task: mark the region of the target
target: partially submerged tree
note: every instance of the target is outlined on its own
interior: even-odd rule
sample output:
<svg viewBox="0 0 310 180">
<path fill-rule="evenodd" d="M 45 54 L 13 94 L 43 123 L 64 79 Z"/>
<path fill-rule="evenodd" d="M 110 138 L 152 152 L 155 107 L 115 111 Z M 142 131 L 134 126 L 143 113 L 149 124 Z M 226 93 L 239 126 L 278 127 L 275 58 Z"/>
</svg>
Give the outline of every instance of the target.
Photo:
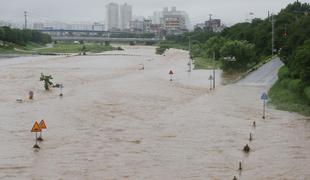
<svg viewBox="0 0 310 180">
<path fill-rule="evenodd" d="M 54 78 L 50 75 L 44 75 L 42 72 L 41 74 L 40 81 L 44 81 L 44 86 L 45 90 L 47 90 L 48 91 L 50 86 L 54 85 L 53 84 L 50 80 Z"/>
</svg>

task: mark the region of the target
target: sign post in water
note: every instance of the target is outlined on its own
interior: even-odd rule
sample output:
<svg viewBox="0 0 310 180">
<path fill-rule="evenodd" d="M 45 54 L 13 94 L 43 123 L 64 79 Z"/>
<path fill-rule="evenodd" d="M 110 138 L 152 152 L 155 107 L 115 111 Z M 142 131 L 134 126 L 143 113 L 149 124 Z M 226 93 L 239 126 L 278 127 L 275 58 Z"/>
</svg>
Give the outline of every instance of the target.
<svg viewBox="0 0 310 180">
<path fill-rule="evenodd" d="M 209 76 L 210 84 L 210 92 L 212 89 L 212 83 L 213 79 L 212 75 Z"/>
<path fill-rule="evenodd" d="M 263 100 L 263 117 L 261 118 L 265 119 L 265 112 L 266 106 L 266 102 L 268 99 L 268 95 L 265 93 L 263 93 L 261 97 L 261 100 Z"/>
<path fill-rule="evenodd" d="M 174 73 L 171 69 L 169 72 L 170 77 L 170 81 L 172 81 L 172 76 L 173 78 Z"/>
<path fill-rule="evenodd" d="M 41 130 L 41 129 L 38 123 L 39 122 L 35 122 L 31 130 L 31 132 L 35 132 L 36 134 L 35 143 L 36 144 L 32 147 L 35 148 L 39 149 L 40 148 L 38 144 L 37 143 L 38 140 L 37 133 L 42 131 Z"/>
</svg>

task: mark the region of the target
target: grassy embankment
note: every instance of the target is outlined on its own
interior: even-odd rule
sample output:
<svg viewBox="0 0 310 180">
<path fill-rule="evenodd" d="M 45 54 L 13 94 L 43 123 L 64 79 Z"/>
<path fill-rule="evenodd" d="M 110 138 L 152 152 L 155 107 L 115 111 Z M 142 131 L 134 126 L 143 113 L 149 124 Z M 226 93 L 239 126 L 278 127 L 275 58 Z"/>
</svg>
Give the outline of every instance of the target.
<svg viewBox="0 0 310 180">
<path fill-rule="evenodd" d="M 0 49 L 0 54 L 31 54 L 33 53 L 33 49 L 37 48 L 41 48 L 46 46 L 44 46 L 33 42 L 29 42 L 24 46 L 17 45 L 13 43 L 7 43 L 4 45 L 3 46 L 3 42 L 1 42 Z"/>
<path fill-rule="evenodd" d="M 80 53 L 84 51 L 94 53 L 98 53 L 106 51 L 115 50 L 122 50 L 119 48 L 113 48 L 112 46 L 108 46 L 102 45 L 98 43 L 88 43 L 84 45 L 80 44 L 66 43 L 62 43 L 54 44 L 53 46 L 49 47 L 39 44 L 31 42 L 30 42 L 25 45 L 27 46 L 21 46 L 11 43 L 9 43 L 4 46 L 0 46 L 0 54 L 44 54 L 65 53 Z M 84 50 L 83 46 L 85 46 Z"/>
<path fill-rule="evenodd" d="M 305 86 L 300 79 L 294 79 L 290 78 L 288 74 L 289 74 L 287 67 L 282 67 L 279 72 L 278 77 L 279 75 L 279 79 L 276 83 L 269 91 L 270 101 L 269 103 L 273 104 L 277 109 L 279 109 L 292 112 L 296 112 L 306 116 L 310 116 L 310 87 L 305 87 Z"/>
<path fill-rule="evenodd" d="M 214 60 L 210 58 L 200 57 L 195 57 L 194 60 L 194 68 L 197 69 L 211 69 L 215 66 L 217 69 L 221 67 L 221 63 L 218 61 L 212 61 Z M 156 49 L 156 53 L 161 55 L 164 54 L 165 51 L 171 48 L 184 50 L 188 50 L 188 44 L 183 44 L 177 43 L 170 41 L 164 41 L 158 44 L 158 48 Z"/>
<path fill-rule="evenodd" d="M 65 43 L 56 43 L 58 44 L 54 44 L 54 46 L 50 48 L 39 49 L 37 52 L 42 54 L 57 53 L 80 53 L 84 51 L 94 53 L 98 53 L 106 51 L 114 50 L 115 49 L 111 46 L 107 46 L 96 43 L 79 44 Z M 84 49 L 83 47 L 84 45 Z"/>
</svg>

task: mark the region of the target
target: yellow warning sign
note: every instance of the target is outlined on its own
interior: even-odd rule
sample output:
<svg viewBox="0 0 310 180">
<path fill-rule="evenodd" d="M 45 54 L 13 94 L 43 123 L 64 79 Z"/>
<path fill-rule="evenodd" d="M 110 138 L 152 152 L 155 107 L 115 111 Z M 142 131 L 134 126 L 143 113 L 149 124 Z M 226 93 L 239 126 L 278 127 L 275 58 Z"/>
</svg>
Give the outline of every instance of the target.
<svg viewBox="0 0 310 180">
<path fill-rule="evenodd" d="M 32 128 L 31 132 L 41 132 L 41 129 L 38 123 L 39 122 L 35 122 L 35 123 Z"/>
<path fill-rule="evenodd" d="M 40 128 L 43 129 L 47 129 L 46 125 L 44 120 L 42 119 L 39 124 Z"/>
</svg>

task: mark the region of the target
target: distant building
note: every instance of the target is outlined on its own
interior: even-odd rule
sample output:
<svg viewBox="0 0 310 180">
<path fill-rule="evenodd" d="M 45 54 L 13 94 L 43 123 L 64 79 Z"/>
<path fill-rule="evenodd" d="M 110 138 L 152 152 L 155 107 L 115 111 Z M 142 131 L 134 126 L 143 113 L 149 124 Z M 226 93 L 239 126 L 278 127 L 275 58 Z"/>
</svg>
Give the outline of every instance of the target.
<svg viewBox="0 0 310 180">
<path fill-rule="evenodd" d="M 222 27 L 221 20 L 219 19 L 212 19 L 210 20 L 205 22 L 205 28 L 206 28 L 211 31 L 215 32 L 219 32 L 223 30 L 223 25 Z"/>
<path fill-rule="evenodd" d="M 144 19 L 143 22 L 143 32 L 146 33 L 150 33 L 151 29 L 152 20 L 150 19 Z"/>
<path fill-rule="evenodd" d="M 38 22 L 40 23 L 33 23 L 33 29 L 36 30 L 40 30 L 44 29 L 44 23 Z"/>
<path fill-rule="evenodd" d="M 172 7 L 171 12 L 166 6 L 163 11 L 163 26 L 165 30 L 166 30 L 168 34 L 179 34 L 188 31 L 189 27 L 189 19 L 187 13 L 183 11 L 179 11 L 175 8 L 177 7 Z"/>
<path fill-rule="evenodd" d="M 106 5 L 106 21 L 105 19 L 106 30 L 111 31 L 117 31 L 119 28 L 119 5 L 115 3 L 110 3 Z"/>
<path fill-rule="evenodd" d="M 131 21 L 130 22 L 130 31 L 133 32 L 143 32 L 144 22 L 138 19 L 136 19 Z"/>
<path fill-rule="evenodd" d="M 157 24 L 163 24 L 163 11 L 155 11 L 153 14 L 152 18 L 150 19 L 152 19 L 152 23 Z"/>
<path fill-rule="evenodd" d="M 194 28 L 195 29 L 200 29 L 204 30 L 206 26 L 205 27 L 205 23 L 199 23 L 195 25 Z"/>
<path fill-rule="evenodd" d="M 120 8 L 120 28 L 122 31 L 130 29 L 130 22 L 132 19 L 132 6 L 127 4 L 126 2 L 125 4 L 121 5 Z"/>
<path fill-rule="evenodd" d="M 206 23 L 199 23 L 194 26 L 195 29 L 199 29 L 206 30 L 214 32 L 220 32 L 226 27 L 221 24 L 221 20 L 219 19 L 213 19 L 209 20 L 204 22 Z"/>
<path fill-rule="evenodd" d="M 104 31 L 105 29 L 105 28 L 104 24 L 96 22 L 92 25 L 92 30 L 97 31 Z"/>
</svg>

